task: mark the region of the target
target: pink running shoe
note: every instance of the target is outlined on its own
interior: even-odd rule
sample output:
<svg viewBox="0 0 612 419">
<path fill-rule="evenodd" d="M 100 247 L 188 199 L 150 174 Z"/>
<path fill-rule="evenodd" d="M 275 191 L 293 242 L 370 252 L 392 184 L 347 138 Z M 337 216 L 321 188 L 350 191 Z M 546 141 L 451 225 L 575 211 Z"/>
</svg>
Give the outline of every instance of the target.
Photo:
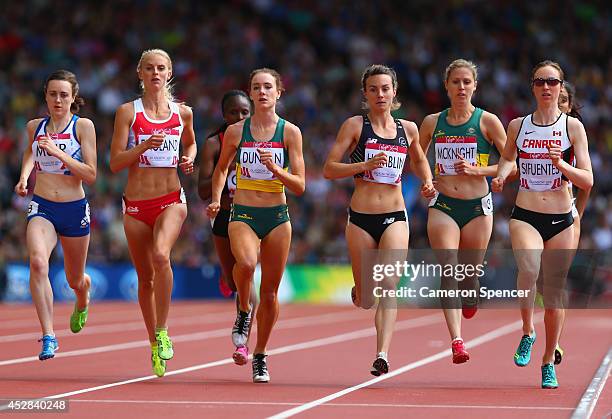
<svg viewBox="0 0 612 419">
<path fill-rule="evenodd" d="M 231 288 L 227 285 L 222 274 L 219 277 L 219 289 L 222 296 L 226 298 L 230 298 L 231 297 L 233 292 Z"/>
<path fill-rule="evenodd" d="M 240 365 L 241 366 L 246 364 L 248 360 L 248 347 L 244 346 L 241 346 L 237 347 L 232 357 L 236 365 Z"/>
<path fill-rule="evenodd" d="M 453 363 L 458 364 L 464 363 L 469 360 L 469 355 L 465 348 L 463 340 L 457 339 L 452 341 L 452 357 Z"/>
</svg>

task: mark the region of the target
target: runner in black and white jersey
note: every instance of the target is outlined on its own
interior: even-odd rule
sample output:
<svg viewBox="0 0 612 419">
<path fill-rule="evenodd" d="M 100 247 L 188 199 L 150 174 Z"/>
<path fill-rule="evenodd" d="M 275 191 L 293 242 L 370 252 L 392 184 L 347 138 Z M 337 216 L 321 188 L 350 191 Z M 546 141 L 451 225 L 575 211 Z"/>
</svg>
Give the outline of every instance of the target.
<svg viewBox="0 0 612 419">
<path fill-rule="evenodd" d="M 563 300 L 563 285 L 573 254 L 562 257 L 551 252 L 543 253 L 543 250 L 575 250 L 571 196 L 568 190 L 568 180 L 580 189 L 589 189 L 593 183 L 586 133 L 580 121 L 561 112 L 558 102 L 564 74 L 559 65 L 551 61 L 544 61 L 535 66 L 530 83 L 537 103 L 535 112 L 527 116 L 513 120 L 508 127 L 508 140 L 498 167 L 497 177 L 492 181 L 492 190 L 500 192 L 514 165 L 518 164 L 520 187 L 509 225 L 512 244 L 518 267 L 517 288 L 530 291 L 529 297 L 521 301 L 521 314 L 523 322 L 523 336 L 514 357 L 516 366 L 526 366 L 530 361 L 532 347 L 536 338 L 533 321 L 533 305 L 536 281 L 541 264 L 543 269 L 544 283 L 546 346 L 542 360 L 542 388 L 557 388 L 558 384 L 554 367 L 554 352 L 558 342 L 564 319 Z M 575 166 L 570 164 L 575 157 Z"/>
<path fill-rule="evenodd" d="M 391 111 L 400 107 L 396 97 L 398 84 L 395 70 L 382 65 L 371 65 L 364 72 L 361 79 L 367 114 L 349 118 L 342 125 L 324 167 L 324 177 L 334 179 L 353 176 L 355 180 L 355 190 L 351 198 L 346 234 L 355 284 L 352 295 L 354 303 L 359 307 L 368 308 L 374 304 L 374 295 L 369 292 L 372 279 L 370 272 L 362 272 L 362 261 L 365 251 L 374 249 L 387 250 L 395 249 L 407 251 L 409 232 L 401 186 L 401 177 L 407 153 L 415 172 L 423 182 L 421 193 L 428 199 L 435 195 L 429 166 L 419 144 L 416 123 L 392 118 Z M 377 355 L 371 370 L 372 374 L 378 376 L 388 372 L 389 366 L 387 357 L 397 313 L 395 300 L 382 297 L 376 310 L 375 321 L 377 333 Z M 341 163 L 345 153 L 350 153 L 350 163 Z M 395 289 L 392 283 L 385 286 Z"/>
</svg>

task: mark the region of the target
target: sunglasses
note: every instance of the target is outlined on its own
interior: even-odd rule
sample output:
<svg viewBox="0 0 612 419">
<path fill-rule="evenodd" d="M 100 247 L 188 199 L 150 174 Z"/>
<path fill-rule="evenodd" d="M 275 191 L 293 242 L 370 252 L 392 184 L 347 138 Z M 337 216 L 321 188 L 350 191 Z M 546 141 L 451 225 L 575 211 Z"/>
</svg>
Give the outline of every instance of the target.
<svg viewBox="0 0 612 419">
<path fill-rule="evenodd" d="M 545 85 L 543 84 L 547 84 L 549 87 L 553 87 L 563 83 L 563 81 L 556 78 L 549 78 L 545 79 L 541 78 L 534 78 L 532 82 L 534 86 L 541 87 Z"/>
</svg>

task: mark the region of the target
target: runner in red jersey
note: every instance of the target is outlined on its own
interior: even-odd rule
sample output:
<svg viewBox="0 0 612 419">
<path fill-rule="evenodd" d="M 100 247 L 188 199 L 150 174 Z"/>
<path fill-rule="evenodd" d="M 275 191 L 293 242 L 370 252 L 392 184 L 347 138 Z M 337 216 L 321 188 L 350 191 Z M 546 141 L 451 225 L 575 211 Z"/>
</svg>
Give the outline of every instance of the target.
<svg viewBox="0 0 612 419">
<path fill-rule="evenodd" d="M 170 263 L 170 252 L 179 234 L 187 213 L 185 196 L 180 184 L 176 167 L 180 167 L 185 174 L 193 174 L 193 163 L 197 150 L 193 125 L 193 114 L 189 107 L 174 102 L 170 89 L 169 81 L 172 75 L 172 62 L 166 51 L 156 49 L 143 52 L 137 70 L 143 92 L 142 97 L 133 102 L 123 104 L 117 110 L 111 149 L 111 170 L 115 173 L 128 167 L 128 179 L 124 194 L 124 227 L 132 260 L 138 275 L 139 286 L 138 291 L 139 301 L 151 344 L 153 369 L 156 375 L 164 376 L 167 361 L 173 357 L 173 346 L 167 332 L 167 322 L 173 283 L 173 275 Z M 182 145 L 182 155 L 179 160 L 179 149 Z"/>
</svg>

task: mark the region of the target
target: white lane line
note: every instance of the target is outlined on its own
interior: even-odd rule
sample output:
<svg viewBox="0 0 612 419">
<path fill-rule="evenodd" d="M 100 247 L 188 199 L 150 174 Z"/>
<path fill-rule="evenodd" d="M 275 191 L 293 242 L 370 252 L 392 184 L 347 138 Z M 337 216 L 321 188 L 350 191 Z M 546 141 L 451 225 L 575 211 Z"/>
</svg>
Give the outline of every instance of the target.
<svg viewBox="0 0 612 419">
<path fill-rule="evenodd" d="M 96 320 L 119 321 L 129 320 L 134 322 L 140 320 L 142 324 L 141 312 L 136 304 L 132 310 L 116 310 L 109 308 L 103 303 L 94 301 L 92 304 L 92 311 L 90 315 L 95 317 Z M 31 315 L 24 318 L 7 319 L 0 316 L 4 320 L 0 325 L 0 329 L 13 329 L 30 328 L 38 329 L 40 325 L 36 317 L 35 307 L 31 306 Z M 182 307 L 179 301 L 178 307 L 172 309 L 171 314 L 177 317 L 200 316 L 214 315 L 226 312 L 228 309 L 222 307 L 222 310 L 217 310 L 205 311 L 205 303 L 200 310 L 197 306 L 186 306 Z M 58 309 L 53 316 L 64 316 L 68 320 L 71 310 L 64 313 L 57 313 Z"/>
<path fill-rule="evenodd" d="M 612 370 L 612 347 L 610 347 L 607 353 L 604 357 L 589 386 L 583 395 L 571 418 L 572 419 L 587 419 L 591 417 L 599 398 L 606 384 L 606 382 Z"/>
<path fill-rule="evenodd" d="M 31 307 L 31 315 L 21 319 L 5 319 L 0 325 L 0 329 L 16 329 L 26 327 L 40 328 L 40 326 L 36 314 L 34 306 Z M 127 311 L 128 310 L 118 311 L 99 311 L 101 312 L 94 311 L 96 319 L 123 319 L 127 316 L 129 320 L 134 321 L 141 317 L 137 305 L 133 310 Z M 66 319 L 69 318 L 71 311 L 67 311 L 66 313 L 54 313 L 54 316 L 60 316 L 65 315 Z M 95 304 L 91 307 L 96 307 Z M 180 315 L 184 315 L 182 312 Z M 197 314 L 203 314 L 202 312 Z"/>
<path fill-rule="evenodd" d="M 363 316 L 362 312 L 353 310 L 345 312 L 335 312 L 326 314 L 300 317 L 291 319 L 279 320 L 275 329 L 287 329 L 305 326 L 310 326 L 314 324 L 326 324 L 352 320 Z M 148 340 L 144 340 L 133 341 L 122 343 L 56 353 L 55 358 L 61 358 L 124 350 L 149 346 Z M 229 322 L 227 327 L 220 329 L 173 336 L 172 338 L 173 342 L 185 342 L 215 338 L 227 336 L 229 338 L 231 325 Z M 30 362 L 40 362 L 37 356 L 30 356 L 0 361 L 0 367 L 10 365 L 20 364 Z M 142 323 L 140 328 L 145 329 Z"/>
<path fill-rule="evenodd" d="M 78 335 L 72 333 L 70 329 L 57 330 L 55 333 L 56 337 L 74 336 L 74 337 L 92 334 L 99 334 L 120 332 L 136 330 L 140 330 L 144 328 L 144 323 L 142 319 L 138 321 L 121 323 L 122 322 L 115 322 L 111 324 L 93 325 L 85 327 Z M 233 312 L 228 311 L 224 313 L 218 313 L 207 315 L 203 315 L 169 319 L 169 327 L 198 324 L 218 323 L 222 319 L 230 319 Z M 10 335 L 0 336 L 0 343 L 23 341 L 37 339 L 41 337 L 41 331 Z"/>
<path fill-rule="evenodd" d="M 36 328 L 34 327 L 40 327 L 39 323 L 36 320 L 35 314 L 32 315 L 35 316 L 28 319 L 21 319 L 17 320 L 3 319 L 2 323 L 0 323 L 0 329 L 20 329 L 28 327 Z"/>
<path fill-rule="evenodd" d="M 268 351 L 268 355 L 275 355 L 295 351 L 339 343 L 344 343 L 348 341 L 376 335 L 376 330 L 372 327 L 368 328 L 324 338 L 317 339 L 296 344 L 281 347 Z M 105 389 L 155 379 L 159 377 L 152 375 L 107 384 L 64 393 L 41 397 L 37 400 L 50 399 L 58 399 Z M 396 323 L 396 330 L 405 330 L 434 324 L 442 321 L 442 316 L 438 313 Z M 233 363 L 232 358 L 228 358 L 171 371 L 166 373 L 165 377 L 186 373 L 199 370 Z M 8 409 L 8 405 L 0 405 L 0 411 Z"/>
<path fill-rule="evenodd" d="M 279 413 L 270 417 L 270 419 L 281 419 L 288 418 L 326 403 L 358 390 L 391 378 L 409 371 L 445 358 L 451 355 L 451 350 L 447 349 L 430 356 L 408 364 L 389 373 L 375 378 L 315 400 L 294 408 Z M 522 321 L 517 321 L 484 334 L 466 343 L 466 346 L 472 348 L 488 342 L 521 329 L 522 325 Z M 534 321 L 540 321 L 544 315 L 541 314 L 534 316 Z"/>
<path fill-rule="evenodd" d="M 439 408 L 446 409 L 450 408 L 459 409 L 501 409 L 524 410 L 573 410 L 573 407 L 546 406 L 532 406 L 478 405 L 432 404 L 397 404 L 375 403 L 326 403 L 321 407 L 353 407 L 376 408 Z M 71 399 L 69 403 L 92 403 L 123 404 L 142 404 L 149 405 L 153 404 L 172 405 L 220 405 L 224 406 L 241 405 L 266 406 L 298 406 L 302 404 L 301 402 L 263 402 L 241 401 L 188 401 L 166 400 L 129 400 L 107 399 Z"/>
<path fill-rule="evenodd" d="M 176 314 L 176 317 L 172 317 L 168 320 L 170 327 L 177 325 L 186 325 L 198 323 L 212 323 L 229 317 L 230 319 L 233 314 L 233 306 L 224 311 L 189 313 L 184 313 Z M 142 318 L 129 318 L 127 322 L 124 315 L 120 316 L 110 316 L 115 318 L 114 322 L 106 324 L 97 324 L 86 327 L 79 335 L 94 333 L 106 333 L 125 330 L 134 330 L 141 329 L 144 325 Z M 0 335 L 0 343 L 34 339 L 40 338 L 41 333 L 38 329 L 37 331 L 10 335 Z M 68 329 L 62 329 L 55 332 L 56 336 L 76 336 Z M 2 329 L 9 325 L 11 329 L 23 328 L 8 321 L 2 323 Z M 33 320 L 21 321 L 27 327 L 39 327 L 38 323 L 33 323 Z M 101 316 L 103 313 L 90 313 L 90 319 L 95 316 L 96 321 L 108 316 Z M 66 314 L 66 321 L 70 315 Z M 121 321 L 116 321 L 118 317 Z"/>
</svg>

